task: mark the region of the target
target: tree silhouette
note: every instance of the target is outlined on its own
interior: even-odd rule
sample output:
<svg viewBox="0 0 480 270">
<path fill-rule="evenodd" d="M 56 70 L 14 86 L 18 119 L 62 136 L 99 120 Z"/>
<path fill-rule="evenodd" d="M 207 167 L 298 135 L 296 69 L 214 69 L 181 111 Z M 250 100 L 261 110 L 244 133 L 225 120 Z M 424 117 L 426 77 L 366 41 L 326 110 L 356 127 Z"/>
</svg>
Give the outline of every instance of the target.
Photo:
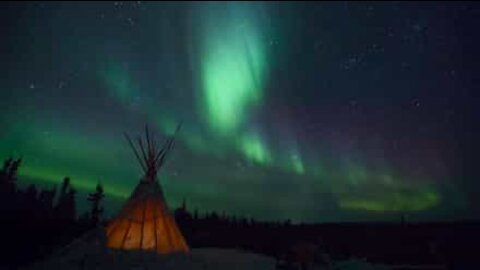
<svg viewBox="0 0 480 270">
<path fill-rule="evenodd" d="M 11 157 L 5 161 L 3 167 L 0 171 L 0 187 L 2 192 L 5 193 L 12 193 L 15 191 L 15 187 L 17 178 L 17 171 L 21 163 L 22 159 L 20 158 L 16 160 L 15 160 Z"/>
<path fill-rule="evenodd" d="M 91 221 L 93 225 L 97 225 L 99 222 L 101 218 L 101 214 L 102 214 L 104 209 L 100 206 L 101 200 L 105 197 L 103 188 L 101 184 L 99 182 L 96 187 L 96 191 L 93 193 L 89 194 L 88 201 L 90 201 L 92 205 L 90 213 Z"/>
<path fill-rule="evenodd" d="M 12 162 L 9 172 L 9 178 L 12 183 L 15 183 L 17 179 L 17 171 L 22 161 L 22 159 L 20 158 Z"/>
<path fill-rule="evenodd" d="M 476 244 L 480 223 L 476 222 L 441 224 L 422 224 L 406 223 L 405 213 L 400 214 L 401 221 L 390 224 L 296 224 L 291 220 L 272 222 L 266 222 L 240 216 L 228 215 L 222 211 L 220 216 L 217 212 L 198 213 L 197 208 L 190 214 L 184 201 L 175 212 L 175 217 L 191 247 L 220 247 L 242 249 L 277 257 L 277 269 L 290 269 L 309 268 L 313 262 L 329 269 L 333 269 L 332 260 L 356 256 L 386 263 L 409 263 L 416 264 L 429 263 L 447 264 L 453 267 L 456 262 L 467 262 L 476 260 L 476 253 L 461 248 Z M 69 177 L 65 177 L 59 188 L 42 189 L 32 184 L 24 188 L 16 187 L 18 170 L 22 159 L 8 158 L 0 169 L 0 212 L 4 221 L 4 232 L 22 237 L 5 237 L 4 242 L 5 249 L 0 252 L 0 269 L 17 269 L 17 267 L 45 257 L 58 247 L 63 247 L 91 228 L 92 222 L 96 223 L 100 222 L 103 212 L 104 189 L 99 183 L 88 198 L 92 209 L 77 220 L 75 200 L 76 194 Z"/>
<path fill-rule="evenodd" d="M 52 213 L 50 213 L 53 207 L 54 199 L 56 192 L 56 187 L 55 187 L 51 189 L 44 189 L 40 191 L 38 198 L 40 204 L 42 209 L 44 210 L 46 214 L 50 215 Z"/>
<path fill-rule="evenodd" d="M 68 188 L 69 190 L 70 184 L 70 179 L 69 177 L 65 177 L 63 180 L 60 192 L 60 198 L 64 197 L 66 195 Z"/>
<path fill-rule="evenodd" d="M 3 185 L 7 180 L 8 173 L 10 168 L 13 161 L 13 158 L 11 157 L 4 161 L 4 163 L 2 169 L 0 171 L 0 179 Z"/>
<path fill-rule="evenodd" d="M 55 214 L 61 221 L 69 223 L 74 221 L 76 216 L 75 197 L 76 193 L 75 189 L 71 186 L 69 177 L 65 177 L 62 184 L 61 188 L 58 202 L 55 208 Z"/>
<path fill-rule="evenodd" d="M 194 211 L 193 218 L 195 221 L 198 220 L 199 216 L 198 215 L 198 209 L 195 209 Z"/>
<path fill-rule="evenodd" d="M 76 191 L 74 188 L 70 188 L 70 190 L 69 190 L 66 202 L 67 207 L 66 208 L 66 214 L 67 220 L 72 222 L 75 221 L 76 215 L 76 206 L 75 201 Z"/>
</svg>

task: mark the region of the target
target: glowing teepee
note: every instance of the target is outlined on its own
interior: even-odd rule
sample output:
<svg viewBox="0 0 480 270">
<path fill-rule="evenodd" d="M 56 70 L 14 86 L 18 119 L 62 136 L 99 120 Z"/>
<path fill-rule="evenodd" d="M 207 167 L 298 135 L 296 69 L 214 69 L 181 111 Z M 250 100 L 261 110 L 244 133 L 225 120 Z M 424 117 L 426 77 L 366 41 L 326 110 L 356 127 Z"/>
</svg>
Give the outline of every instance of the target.
<svg viewBox="0 0 480 270">
<path fill-rule="evenodd" d="M 188 252 L 189 248 L 174 219 L 167 206 L 161 187 L 158 182 L 156 176 L 159 169 L 164 164 L 166 156 L 173 146 L 174 140 L 174 136 L 166 142 L 162 149 L 157 150 L 155 142 L 149 136 L 148 128 L 145 127 L 146 134 L 145 143 L 139 136 L 138 141 L 138 150 L 127 134 L 126 137 L 137 159 L 145 173 L 121 211 L 119 215 L 108 224 L 106 229 L 107 233 L 107 246 L 111 248 L 131 250 L 150 250 L 159 253 Z M 175 133 L 179 130 L 180 124 Z"/>
</svg>

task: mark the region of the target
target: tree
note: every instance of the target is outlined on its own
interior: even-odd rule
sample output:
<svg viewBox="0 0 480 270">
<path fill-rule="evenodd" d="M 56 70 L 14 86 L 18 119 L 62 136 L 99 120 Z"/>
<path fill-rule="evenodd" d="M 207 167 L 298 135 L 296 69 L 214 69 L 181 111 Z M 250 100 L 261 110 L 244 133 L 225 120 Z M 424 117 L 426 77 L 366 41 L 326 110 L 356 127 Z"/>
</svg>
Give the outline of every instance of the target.
<svg viewBox="0 0 480 270">
<path fill-rule="evenodd" d="M 11 182 L 14 183 L 15 183 L 17 179 L 16 180 L 17 171 L 22 161 L 22 159 L 20 158 L 14 161 L 13 162 L 10 168 L 9 173 L 8 175 Z"/>
<path fill-rule="evenodd" d="M 198 220 L 199 216 L 198 215 L 198 209 L 195 209 L 194 212 L 193 218 L 194 220 Z"/>
<path fill-rule="evenodd" d="M 0 180 L 1 190 L 7 193 L 11 193 L 15 190 L 15 186 L 17 178 L 17 171 L 21 163 L 22 159 L 20 158 L 16 160 L 15 160 L 11 157 L 5 161 L 3 167 L 0 171 Z"/>
<path fill-rule="evenodd" d="M 70 179 L 69 177 L 65 177 L 63 180 L 60 193 L 60 199 L 66 195 L 67 193 L 67 191 L 70 187 Z"/>
<path fill-rule="evenodd" d="M 76 206 L 75 201 L 76 191 L 74 188 L 70 188 L 66 200 L 66 209 L 65 213 L 67 221 L 71 222 L 75 221 L 76 215 Z"/>
<path fill-rule="evenodd" d="M 58 202 L 55 209 L 56 216 L 62 220 L 67 222 L 71 222 L 75 220 L 76 214 L 75 197 L 76 193 L 75 189 L 71 186 L 69 177 L 65 177 L 62 184 L 61 188 Z"/>
<path fill-rule="evenodd" d="M 56 187 L 55 187 L 51 189 L 42 189 L 39 194 L 38 198 L 42 208 L 44 209 L 44 211 L 49 213 L 53 207 L 53 203 L 56 192 Z"/>
<path fill-rule="evenodd" d="M 96 191 L 93 193 L 89 194 L 88 201 L 90 201 L 92 205 L 91 210 L 90 217 L 91 215 L 91 222 L 95 225 L 97 225 L 101 218 L 101 214 L 102 214 L 104 209 L 100 205 L 100 204 L 104 197 L 105 197 L 103 188 L 101 184 L 99 182 L 96 187 Z"/>
<path fill-rule="evenodd" d="M 0 171 L 0 179 L 2 183 L 2 184 L 7 181 L 7 178 L 9 170 L 13 161 L 13 159 L 11 156 L 10 158 L 4 161 L 3 167 Z"/>
</svg>

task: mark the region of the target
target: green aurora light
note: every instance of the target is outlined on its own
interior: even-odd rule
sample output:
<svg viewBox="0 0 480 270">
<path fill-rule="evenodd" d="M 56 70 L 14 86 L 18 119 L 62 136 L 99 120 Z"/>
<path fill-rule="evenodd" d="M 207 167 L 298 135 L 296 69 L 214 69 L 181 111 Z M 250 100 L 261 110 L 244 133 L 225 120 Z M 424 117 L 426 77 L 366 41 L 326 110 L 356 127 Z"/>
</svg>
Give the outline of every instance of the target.
<svg viewBox="0 0 480 270">
<path fill-rule="evenodd" d="M 163 135 L 171 135 L 179 122 L 184 121 L 172 158 L 159 176 L 171 205 L 175 208 L 185 197 L 192 207 L 202 211 L 213 210 L 265 218 L 295 218 L 314 222 L 322 218 L 322 195 L 333 197 L 325 209 L 382 213 L 395 212 L 418 212 L 434 209 L 451 203 L 443 185 L 451 176 L 426 170 L 425 175 L 404 168 L 416 165 L 406 162 L 397 167 L 394 161 L 355 149 L 341 150 L 344 140 L 321 135 L 332 130 L 340 133 L 338 126 L 313 114 L 309 119 L 297 119 L 301 128 L 281 116 L 291 111 L 302 111 L 306 100 L 294 98 L 292 93 L 327 100 L 331 90 L 321 88 L 303 92 L 304 73 L 291 81 L 275 77 L 280 83 L 271 83 L 270 78 L 276 70 L 282 70 L 281 74 L 295 73 L 296 68 L 277 66 L 276 60 L 287 50 L 290 40 L 280 35 L 274 35 L 266 29 L 270 24 L 274 27 L 278 22 L 261 19 L 269 9 L 260 8 L 266 4 L 241 2 L 208 2 L 193 6 L 188 20 L 180 22 L 171 14 L 161 22 L 164 30 L 171 24 L 188 28 L 178 32 L 179 37 L 163 38 L 161 42 L 155 39 L 159 24 L 143 25 L 146 35 L 140 35 L 138 48 L 126 31 L 114 35 L 122 49 L 102 50 L 101 45 L 89 47 L 82 57 L 71 55 L 72 61 L 65 69 L 77 75 L 45 74 L 38 70 L 39 81 L 46 78 L 42 86 L 30 87 L 23 75 L 18 86 L 1 85 L 2 89 L 8 89 L 5 101 L 0 102 L 7 109 L 0 117 L 3 129 L 0 135 L 0 158 L 23 156 L 23 162 L 19 172 L 20 180 L 30 183 L 59 184 L 67 175 L 78 190 L 92 192 L 97 182 L 102 182 L 108 196 L 123 199 L 128 196 L 142 173 L 122 135 L 123 131 L 135 133 L 147 122 Z M 93 44 L 104 44 L 102 31 L 87 41 Z M 316 134 L 303 134 L 309 124 L 315 125 L 317 121 L 326 126 L 312 129 Z M 359 133 L 352 128 L 346 139 L 361 137 L 366 127 Z M 322 114 L 310 102 L 304 111 Z M 335 118 L 336 108 L 325 112 L 333 114 L 331 122 L 344 121 L 342 117 Z M 77 70 L 85 63 L 93 63 L 83 73 Z M 426 155 L 432 162 L 444 158 L 434 155 Z M 277 133 L 291 135 L 282 141 L 276 137 Z M 315 47 L 306 41 L 305 54 Z M 295 58 L 278 61 L 292 61 L 304 54 L 294 52 Z M 153 13 L 144 22 L 159 15 L 153 11 L 144 11 Z M 176 46 L 188 39 L 192 44 Z M 63 82 L 63 88 L 58 88 L 57 78 Z M 321 66 L 321 61 L 304 65 Z M 140 48 L 149 48 L 147 56 Z M 383 136 L 382 129 L 373 131 Z M 353 120 L 343 125 L 351 127 Z M 356 161 L 346 161 L 351 155 Z M 282 48 L 273 46 L 279 41 Z M 87 34 L 97 30 L 88 28 Z M 192 48 L 186 54 L 184 47 Z M 322 66 L 322 72 L 331 68 Z M 163 75 L 174 74 L 173 79 Z M 26 62 L 24 71 L 31 66 Z M 285 29 L 277 25 L 280 33 Z"/>
<path fill-rule="evenodd" d="M 212 10 L 220 7 L 225 8 L 224 14 L 212 14 L 208 9 L 205 15 L 202 31 L 203 54 L 201 59 L 202 67 L 201 73 L 206 112 L 209 124 L 213 130 L 222 134 L 230 134 L 238 129 L 245 121 L 252 106 L 259 103 L 262 97 L 263 84 L 267 66 L 266 49 L 259 31 L 259 27 L 253 19 L 256 15 L 245 6 L 249 3 L 210 3 Z"/>
</svg>

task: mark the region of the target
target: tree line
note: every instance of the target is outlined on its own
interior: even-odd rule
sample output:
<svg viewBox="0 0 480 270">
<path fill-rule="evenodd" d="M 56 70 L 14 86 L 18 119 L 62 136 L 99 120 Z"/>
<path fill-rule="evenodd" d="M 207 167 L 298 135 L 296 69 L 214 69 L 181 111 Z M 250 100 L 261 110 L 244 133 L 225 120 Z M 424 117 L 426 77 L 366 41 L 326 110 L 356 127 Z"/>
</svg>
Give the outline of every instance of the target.
<svg viewBox="0 0 480 270">
<path fill-rule="evenodd" d="M 0 204 L 1 222 L 5 238 L 4 246 L 7 247 L 5 251 L 0 253 L 0 263 L 8 266 L 20 265 L 45 256 L 58 246 L 64 245 L 80 234 L 100 224 L 103 211 L 102 202 L 105 196 L 101 183 L 97 184 L 95 189 L 89 194 L 87 199 L 91 206 L 89 211 L 77 218 L 76 197 L 77 192 L 69 177 L 65 177 L 59 187 L 55 186 L 50 188 L 40 188 L 32 183 L 22 190 L 18 185 L 18 171 L 22 163 L 22 158 L 15 159 L 11 157 L 4 161 L 0 174 Z"/>
<path fill-rule="evenodd" d="M 435 223 L 409 224 L 403 219 L 396 223 L 343 223 L 321 224 L 293 224 L 290 220 L 275 222 L 266 222 L 218 213 L 214 211 L 201 214 L 196 210 L 190 212 L 184 200 L 183 204 L 174 211 L 175 219 L 191 248 L 213 247 L 241 249 L 275 257 L 280 262 L 287 262 L 278 269 L 298 269 L 288 263 L 298 261 L 298 258 L 309 263 L 320 260 L 324 264 L 329 262 L 328 255 L 337 260 L 355 257 L 366 258 L 373 261 L 396 264 L 405 263 L 435 263 L 448 264 L 475 259 L 473 249 L 456 248 L 471 246 L 478 242 L 479 222 Z M 105 198 L 104 188 L 99 184 L 92 190 L 87 199 L 90 204 L 89 211 L 78 217 L 76 207 L 77 193 L 69 177 L 65 177 L 58 187 L 40 188 L 32 184 L 22 189 L 18 187 L 18 171 L 23 160 L 10 158 L 4 162 L 0 175 L 0 221 L 4 235 L 2 243 L 4 247 L 0 253 L 0 266 L 21 266 L 43 258 L 57 248 L 64 246 L 90 229 L 105 225 L 107 221 L 102 217 L 105 210 L 102 204 Z"/>
</svg>

